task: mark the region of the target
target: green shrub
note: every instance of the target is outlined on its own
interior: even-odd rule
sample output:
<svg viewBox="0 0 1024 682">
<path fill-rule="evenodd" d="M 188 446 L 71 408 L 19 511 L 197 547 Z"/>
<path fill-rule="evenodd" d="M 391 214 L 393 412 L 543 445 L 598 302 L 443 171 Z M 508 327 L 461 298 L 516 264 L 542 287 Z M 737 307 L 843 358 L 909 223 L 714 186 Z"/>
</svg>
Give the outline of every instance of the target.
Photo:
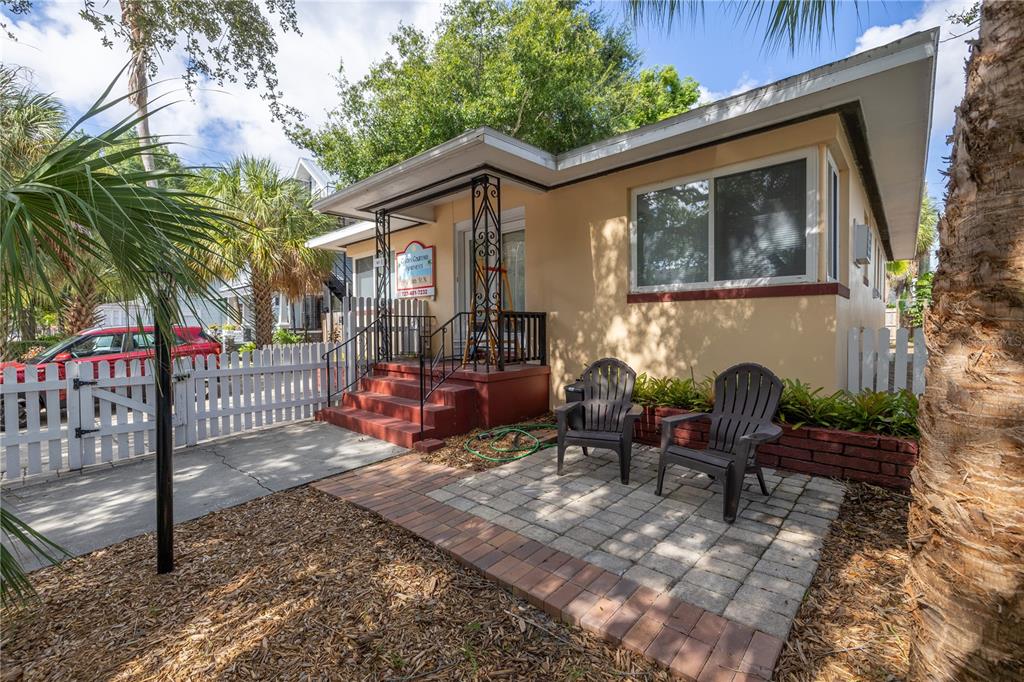
<svg viewBox="0 0 1024 682">
<path fill-rule="evenodd" d="M 907 321 L 911 327 L 922 327 L 925 310 L 930 306 L 932 298 L 932 288 L 934 273 L 930 272 L 919 276 L 914 284 L 915 294 L 915 298 L 913 304 L 907 308 Z"/>
<path fill-rule="evenodd" d="M 52 336 L 43 336 L 35 339 L 12 341 L 8 343 L 4 360 L 24 360 L 27 356 L 32 355 L 49 347 L 67 337 L 59 335 Z"/>
<path fill-rule="evenodd" d="M 273 334 L 273 343 L 277 345 L 295 344 L 303 341 L 302 336 L 285 328 L 276 328 Z"/>
<path fill-rule="evenodd" d="M 255 342 L 250 341 L 240 344 L 238 347 L 238 353 L 244 353 L 248 352 L 251 353 L 257 349 Z"/>
<path fill-rule="evenodd" d="M 823 394 L 823 388 L 813 388 L 802 381 L 786 379 L 781 397 L 778 417 L 780 421 L 794 427 L 813 426 L 895 436 L 918 437 L 917 418 L 918 402 L 916 396 L 905 390 L 898 393 L 874 392 L 867 391 L 856 394 L 841 390 L 829 395 Z M 644 373 L 637 377 L 633 395 L 633 401 L 645 406 L 664 406 L 697 411 L 710 411 L 713 405 L 714 377 L 709 377 L 697 383 L 694 379 L 666 378 L 653 378 Z"/>
</svg>

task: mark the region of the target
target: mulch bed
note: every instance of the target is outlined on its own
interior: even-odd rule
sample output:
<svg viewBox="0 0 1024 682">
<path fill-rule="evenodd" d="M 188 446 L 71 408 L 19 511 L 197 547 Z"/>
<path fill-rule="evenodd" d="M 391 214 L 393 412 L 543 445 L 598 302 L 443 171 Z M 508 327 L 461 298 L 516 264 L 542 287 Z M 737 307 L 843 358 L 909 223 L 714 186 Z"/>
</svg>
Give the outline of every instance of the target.
<svg viewBox="0 0 1024 682">
<path fill-rule="evenodd" d="M 908 644 L 911 606 L 905 584 L 909 559 L 907 544 L 907 513 L 910 500 L 906 495 L 866 484 L 847 482 L 847 494 L 838 517 L 826 539 L 817 573 L 798 614 L 776 669 L 776 679 L 791 682 L 815 680 L 897 680 L 906 678 L 908 668 Z"/>
<path fill-rule="evenodd" d="M 498 466 L 505 462 L 494 462 L 477 457 L 465 449 L 465 443 L 486 429 L 475 429 L 469 433 L 457 435 L 445 439 L 445 446 L 429 453 L 422 454 L 421 458 L 424 462 L 477 471 L 483 471 Z M 554 424 L 555 420 L 551 413 L 528 421 L 515 424 L 510 426 L 519 426 L 542 423 Z M 489 442 L 492 446 L 505 447 L 511 447 L 515 438 L 513 434 Z M 501 453 L 491 450 L 481 450 L 479 443 L 476 449 L 495 458 L 503 457 Z M 554 434 L 553 430 L 549 433 L 534 431 L 539 437 Z"/>
<path fill-rule="evenodd" d="M 0 664 L 3 680 L 85 680 L 330 679 L 363 680 L 491 679 L 536 680 L 667 679 L 667 673 L 636 655 L 604 644 L 580 630 L 563 626 L 432 547 L 371 514 L 306 486 L 256 500 L 176 526 L 177 569 L 162 577 L 154 573 L 155 536 L 140 536 L 32 575 L 41 600 L 26 610 L 3 612 Z"/>
</svg>

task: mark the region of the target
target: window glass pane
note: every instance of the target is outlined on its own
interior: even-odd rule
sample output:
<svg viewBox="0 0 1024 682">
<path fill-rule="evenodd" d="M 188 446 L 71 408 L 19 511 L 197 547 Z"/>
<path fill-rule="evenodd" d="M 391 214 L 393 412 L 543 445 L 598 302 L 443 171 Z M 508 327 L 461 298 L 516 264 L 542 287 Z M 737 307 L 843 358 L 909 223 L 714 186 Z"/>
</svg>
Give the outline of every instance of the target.
<svg viewBox="0 0 1024 682">
<path fill-rule="evenodd" d="M 839 180 L 838 175 L 834 168 L 829 165 L 828 204 L 828 216 L 827 237 L 828 245 L 826 254 L 827 268 L 827 277 L 834 280 L 838 278 L 839 224 Z"/>
<path fill-rule="evenodd" d="M 518 230 L 513 232 L 506 232 L 501 234 L 502 244 L 502 265 L 506 270 L 512 297 L 512 301 L 504 301 L 504 307 L 517 311 L 525 311 L 525 230 Z M 509 292 L 503 291 L 502 296 L 507 296 Z"/>
<path fill-rule="evenodd" d="M 645 286 L 700 282 L 708 281 L 708 247 L 709 181 L 703 180 L 637 195 L 636 225 L 637 255 L 637 286 Z"/>
<path fill-rule="evenodd" d="M 722 281 L 806 274 L 806 160 L 800 160 L 721 177 L 715 180 L 715 280 Z"/>
<path fill-rule="evenodd" d="M 107 334 L 88 336 L 77 342 L 68 349 L 72 357 L 79 358 L 90 357 L 121 352 L 121 348 L 123 335 L 119 333 Z"/>
<path fill-rule="evenodd" d="M 140 332 L 138 333 L 133 333 L 132 338 L 133 348 L 136 350 L 148 350 L 154 348 L 155 344 L 154 340 L 155 336 L 153 332 Z"/>
</svg>

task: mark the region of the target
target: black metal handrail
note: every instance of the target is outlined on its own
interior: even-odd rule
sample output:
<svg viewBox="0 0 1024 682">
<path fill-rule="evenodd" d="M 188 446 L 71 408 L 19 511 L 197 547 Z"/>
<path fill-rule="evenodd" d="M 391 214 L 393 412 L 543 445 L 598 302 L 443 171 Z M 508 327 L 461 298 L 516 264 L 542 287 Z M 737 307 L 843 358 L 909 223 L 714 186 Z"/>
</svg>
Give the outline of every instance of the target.
<svg viewBox="0 0 1024 682">
<path fill-rule="evenodd" d="M 460 311 L 430 334 L 421 337 L 421 350 L 419 356 L 420 400 L 420 429 L 421 437 L 424 430 L 425 405 L 430 395 L 457 371 L 479 355 L 486 330 L 485 325 L 476 325 L 470 330 L 471 314 Z M 547 364 L 546 341 L 546 312 L 521 312 L 507 311 L 502 313 L 501 326 L 503 339 L 499 351 L 504 361 L 499 365 L 535 362 L 542 365 Z"/>
<path fill-rule="evenodd" d="M 327 405 L 331 404 L 335 398 L 350 390 L 362 379 L 371 373 L 377 363 L 391 360 L 391 358 L 380 358 L 375 355 L 380 344 L 375 343 L 374 336 L 377 330 L 377 319 L 375 319 L 323 354 L 327 367 L 328 378 Z M 393 349 L 409 348 L 413 353 L 418 353 L 422 347 L 419 341 L 425 334 L 430 335 L 433 315 L 389 314 L 390 322 L 389 328 L 392 338 L 389 347 Z M 410 333 L 417 336 L 407 338 Z"/>
</svg>

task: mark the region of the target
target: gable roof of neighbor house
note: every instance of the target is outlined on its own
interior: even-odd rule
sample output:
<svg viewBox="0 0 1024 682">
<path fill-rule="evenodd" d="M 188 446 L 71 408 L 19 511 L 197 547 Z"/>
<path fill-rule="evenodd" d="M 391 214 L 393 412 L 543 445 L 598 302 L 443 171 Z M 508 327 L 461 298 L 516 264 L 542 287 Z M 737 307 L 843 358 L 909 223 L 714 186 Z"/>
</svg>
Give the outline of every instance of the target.
<svg viewBox="0 0 1024 682">
<path fill-rule="evenodd" d="M 474 129 L 319 200 L 314 206 L 320 211 L 366 220 L 309 241 L 311 246 L 338 248 L 373 235 L 373 211 L 385 208 L 394 216 L 392 230 L 434 220 L 429 202 L 465 189 L 468 178 L 485 170 L 522 185 L 544 191 L 674 155 L 827 114 L 838 113 L 850 139 L 888 257 L 909 258 L 914 254 L 930 131 L 938 29 L 931 29 L 738 95 L 720 100 L 655 123 L 556 155 L 487 127 Z"/>
</svg>

